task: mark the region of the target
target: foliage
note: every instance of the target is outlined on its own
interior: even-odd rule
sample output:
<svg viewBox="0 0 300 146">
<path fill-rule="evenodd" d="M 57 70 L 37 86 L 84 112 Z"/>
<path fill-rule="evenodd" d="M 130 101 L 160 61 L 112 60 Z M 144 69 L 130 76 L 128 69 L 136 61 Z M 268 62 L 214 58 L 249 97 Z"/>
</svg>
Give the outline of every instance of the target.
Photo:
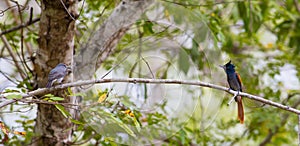
<svg viewBox="0 0 300 146">
<path fill-rule="evenodd" d="M 102 64 L 96 76 L 102 76 L 106 71 L 113 69 L 111 76 L 150 78 L 193 80 L 200 80 L 227 86 L 224 72 L 218 66 L 231 59 L 236 66 L 243 79 L 244 91 L 253 94 L 260 95 L 268 99 L 297 108 L 299 104 L 299 97 L 300 47 L 300 11 L 296 1 L 261 1 L 251 0 L 247 1 L 179 0 L 162 0 L 155 3 L 131 28 L 123 37 L 112 55 Z M 73 140 L 74 144 L 99 145 L 137 144 L 190 145 L 196 144 L 203 145 L 255 145 L 262 144 L 281 145 L 285 144 L 296 145 L 297 133 L 295 129 L 297 122 L 296 116 L 278 109 L 244 99 L 246 114 L 245 125 L 240 125 L 236 120 L 236 105 L 224 106 L 227 102 L 230 95 L 207 89 L 174 85 L 150 85 L 146 84 L 122 85 L 116 83 L 109 86 L 96 86 L 85 93 L 77 93 L 83 96 L 82 119 L 78 120 L 71 118 L 65 107 L 57 103 L 64 99 L 47 94 L 42 101 L 54 103 L 56 108 L 77 125 Z M 120 1 L 104 0 L 100 1 L 89 0 L 81 2 L 81 14 L 77 22 L 76 51 L 80 49 L 94 32 L 109 16 Z M 27 108 L 35 110 L 35 104 L 24 105 L 16 104 L 2 109 L 1 121 L 13 129 L 16 125 L 20 126 L 26 133 L 25 137 L 14 135 L 9 137 L 8 145 L 18 145 L 29 144 L 33 134 L 33 123 L 35 116 L 19 116 L 15 125 L 10 125 L 5 114 L 19 112 L 19 108 Z M 28 43 L 30 47 L 25 50 L 25 56 L 31 60 L 23 59 L 21 63 L 32 61 L 32 57 L 37 48 L 38 28 L 37 23 L 26 27 L 23 43 Z M 16 74 L 16 69 L 10 72 L 0 66 L 1 74 L 15 82 L 15 88 L 33 90 L 32 73 L 26 68 L 27 78 L 21 79 Z M 21 57 L 21 31 L 14 31 L 5 35 L 16 53 Z M 5 11 L 0 24 L 1 30 L 7 30 L 17 25 L 10 11 Z M 12 65 L 9 53 L 1 48 L 1 58 Z M 20 98 L 18 90 L 7 90 L 8 98 Z M 29 16 L 22 13 L 22 17 L 25 21 Z M 1 133 L 1 139 L 6 134 Z"/>
</svg>

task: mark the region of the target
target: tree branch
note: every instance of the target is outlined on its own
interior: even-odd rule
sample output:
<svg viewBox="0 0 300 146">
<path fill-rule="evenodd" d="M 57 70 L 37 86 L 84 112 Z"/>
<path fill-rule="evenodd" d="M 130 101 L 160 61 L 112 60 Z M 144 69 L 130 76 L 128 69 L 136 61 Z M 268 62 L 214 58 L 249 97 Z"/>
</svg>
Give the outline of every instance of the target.
<svg viewBox="0 0 300 146">
<path fill-rule="evenodd" d="M 0 36 L 2 41 L 3 41 L 4 44 L 6 48 L 7 48 L 10 55 L 11 56 L 14 63 L 17 69 L 17 70 L 22 78 L 24 80 L 26 77 L 23 71 L 18 63 L 17 57 L 15 55 L 15 53 L 14 53 L 12 48 L 7 40 L 5 36 Z"/>
<path fill-rule="evenodd" d="M 40 18 L 36 18 L 31 21 L 26 22 L 28 23 L 22 24 L 20 25 L 7 30 L 1 32 L 0 35 L 1 36 L 8 33 L 15 31 L 28 26 L 37 22 L 40 21 Z"/>
<path fill-rule="evenodd" d="M 82 47 L 78 55 L 74 59 L 76 67 L 74 70 L 74 74 L 75 80 L 84 80 L 92 78 L 96 70 L 101 64 L 113 51 L 118 42 L 127 31 L 137 20 L 141 18 L 141 16 L 145 11 L 155 0 L 122 0 L 118 6 L 114 10 L 110 16 L 94 34 L 89 40 L 86 45 Z M 89 72 L 85 71 L 89 70 Z"/>
<path fill-rule="evenodd" d="M 244 2 L 243 0 L 227 1 L 222 1 L 213 3 L 203 4 L 191 4 L 193 3 L 188 4 L 181 2 L 176 2 L 168 0 L 162 0 L 162 1 L 174 4 L 181 6 L 188 7 L 205 7 L 217 5 L 228 4 L 233 3 Z M 250 0 L 253 1 L 258 1 L 256 0 Z"/>
<path fill-rule="evenodd" d="M 106 83 L 120 82 L 127 83 L 135 83 L 133 84 L 140 83 L 162 84 L 176 84 L 189 85 L 205 87 L 227 92 L 234 95 L 238 93 L 237 92 L 233 90 L 228 90 L 228 87 L 221 86 L 209 83 L 198 81 L 187 81 L 168 79 L 154 79 L 132 78 L 115 78 L 117 79 L 110 78 L 112 79 L 107 79 L 89 80 L 79 81 L 71 83 L 68 83 L 57 86 L 50 88 L 41 88 L 34 91 L 29 92 L 25 94 L 21 94 L 22 97 L 25 98 L 42 95 L 56 91 L 65 89 L 69 87 L 75 87 L 87 85 Z M 288 106 L 265 99 L 262 97 L 257 96 L 253 95 L 243 92 L 239 92 L 238 94 L 244 97 L 264 103 L 293 113 L 300 115 L 300 110 L 298 110 L 289 106 Z M 1 103 L 0 104 L 0 108 L 2 108 L 7 105 L 16 102 L 16 100 L 12 99 L 14 100 L 5 101 Z M 5 98 L 5 94 L 0 94 L 0 98 Z"/>
<path fill-rule="evenodd" d="M 287 122 L 290 115 L 290 114 L 285 113 L 285 114 L 282 115 L 281 118 L 282 116 L 281 120 L 280 125 L 275 127 L 275 129 L 269 129 L 269 133 L 268 134 L 265 138 L 259 145 L 260 146 L 264 146 L 268 144 L 268 142 L 269 144 L 271 140 L 274 135 L 278 133 L 280 127 L 284 126 Z M 300 104 L 300 100 L 296 100 L 298 101 L 294 103 L 291 107 L 294 108 L 298 108 L 296 107 Z"/>
</svg>

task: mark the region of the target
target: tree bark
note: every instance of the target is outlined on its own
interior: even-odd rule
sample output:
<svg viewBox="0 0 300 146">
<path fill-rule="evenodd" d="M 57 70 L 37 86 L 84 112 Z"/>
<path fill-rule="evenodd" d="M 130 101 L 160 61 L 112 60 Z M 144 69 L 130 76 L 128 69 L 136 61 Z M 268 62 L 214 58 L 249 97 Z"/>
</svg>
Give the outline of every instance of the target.
<svg viewBox="0 0 300 146">
<path fill-rule="evenodd" d="M 49 71 L 59 63 L 64 63 L 73 67 L 73 55 L 75 24 L 74 17 L 77 18 L 77 0 L 62 0 L 67 9 L 67 12 L 60 0 L 42 0 L 42 10 L 40 23 L 39 46 L 36 59 L 34 62 L 36 76 L 37 88 L 43 88 L 46 84 Z M 141 16 L 147 7 L 149 7 L 155 0 L 123 0 L 115 9 L 111 15 L 95 33 L 87 44 L 81 49 L 79 54 L 75 58 L 76 61 L 74 70 L 76 80 L 85 79 L 91 79 L 96 70 L 100 65 L 113 51 L 117 43 L 125 33 Z M 36 137 L 32 140 L 33 145 L 65 145 L 69 142 L 71 137 L 73 124 L 58 111 L 55 107 L 56 106 L 39 104 L 36 122 L 35 131 Z M 61 92 L 55 94 L 66 99 L 64 102 L 76 103 L 75 99 L 71 98 L 70 99 Z M 73 82 L 72 74 L 67 77 L 65 82 Z M 68 109 L 73 116 L 75 116 L 75 111 Z"/>
<path fill-rule="evenodd" d="M 64 63 L 68 65 L 72 66 L 73 62 L 74 35 L 75 33 L 75 22 L 74 17 L 78 16 L 77 11 L 77 0 L 41 0 L 41 8 L 40 29 L 38 42 L 39 44 L 39 48 L 37 52 L 36 60 L 34 62 L 34 67 L 36 75 L 36 82 L 38 88 L 44 88 L 47 82 L 48 78 L 49 71 L 53 68 L 59 63 Z M 35 129 L 35 137 L 32 141 L 32 145 L 65 145 L 70 139 L 72 131 L 72 124 L 69 119 L 65 118 L 61 113 L 55 106 L 51 105 L 39 104 L 37 114 Z M 63 94 L 65 92 L 61 91 L 53 94 L 65 98 L 65 102 L 73 102 L 73 100 L 67 96 Z M 68 74 L 64 82 L 72 82 L 72 74 Z"/>
</svg>

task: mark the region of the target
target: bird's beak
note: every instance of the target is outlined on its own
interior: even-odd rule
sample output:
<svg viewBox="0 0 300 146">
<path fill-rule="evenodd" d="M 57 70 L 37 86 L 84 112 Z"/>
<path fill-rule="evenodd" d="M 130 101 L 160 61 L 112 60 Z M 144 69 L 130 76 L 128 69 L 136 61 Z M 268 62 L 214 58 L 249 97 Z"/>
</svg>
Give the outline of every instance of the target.
<svg viewBox="0 0 300 146">
<path fill-rule="evenodd" d="M 225 71 L 225 65 L 219 65 L 219 67 L 223 68 Z"/>
</svg>

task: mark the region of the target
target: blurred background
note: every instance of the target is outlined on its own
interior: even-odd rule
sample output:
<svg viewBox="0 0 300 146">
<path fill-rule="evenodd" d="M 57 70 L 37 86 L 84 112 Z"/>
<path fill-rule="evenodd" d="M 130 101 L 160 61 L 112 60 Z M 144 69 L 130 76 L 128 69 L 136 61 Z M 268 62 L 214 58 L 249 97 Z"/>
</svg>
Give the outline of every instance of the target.
<svg viewBox="0 0 300 146">
<path fill-rule="evenodd" d="M 225 71 L 218 66 L 226 64 L 230 59 L 240 74 L 243 81 L 243 91 L 255 95 L 261 96 L 272 101 L 298 108 L 300 103 L 299 63 L 300 55 L 300 7 L 298 0 L 276 0 L 270 1 L 248 0 L 235 1 L 229 0 L 157 0 L 126 33 L 118 44 L 114 52 L 96 70 L 95 78 L 132 78 L 173 79 L 191 81 L 201 81 L 228 87 Z M 78 128 L 75 132 L 74 141 L 83 145 L 143 144 L 180 145 L 297 145 L 297 115 L 247 99 L 243 99 L 245 110 L 245 124 L 240 124 L 237 119 L 237 106 L 235 102 L 227 107 L 227 103 L 232 95 L 213 89 L 194 86 L 182 85 L 107 83 L 87 87 L 83 92 L 82 115 Z M 4 34 L 0 33 L 1 37 L 5 36 L 12 48 L 13 54 L 5 47 L 4 42 L 0 42 L 0 87 L 1 91 L 11 92 L 16 90 L 20 92 L 33 90 L 33 73 L 26 70 L 21 74 L 17 66 L 32 68 L 31 58 L 37 52 L 38 22 L 30 25 L 24 29 L 24 38 L 22 43 L 20 30 Z M 110 15 L 114 9 L 120 2 L 119 0 L 104 0 L 100 1 L 87 0 L 79 2 L 80 16 L 76 22 L 75 54 Z M 10 135 L 9 143 L 17 145 L 24 143 L 29 144 L 33 133 L 36 105 L 18 102 L 1 109 L 0 119 L 8 128 L 26 132 L 26 136 Z M 25 20 L 29 19 L 31 6 L 34 18 L 38 18 L 40 12 L 39 1 L 17 1 L 22 7 L 18 8 L 15 1 L 3 0 L 0 4 L 0 29 L 2 33 L 20 24 L 20 16 Z M 25 47 L 21 49 L 21 43 Z"/>
</svg>

